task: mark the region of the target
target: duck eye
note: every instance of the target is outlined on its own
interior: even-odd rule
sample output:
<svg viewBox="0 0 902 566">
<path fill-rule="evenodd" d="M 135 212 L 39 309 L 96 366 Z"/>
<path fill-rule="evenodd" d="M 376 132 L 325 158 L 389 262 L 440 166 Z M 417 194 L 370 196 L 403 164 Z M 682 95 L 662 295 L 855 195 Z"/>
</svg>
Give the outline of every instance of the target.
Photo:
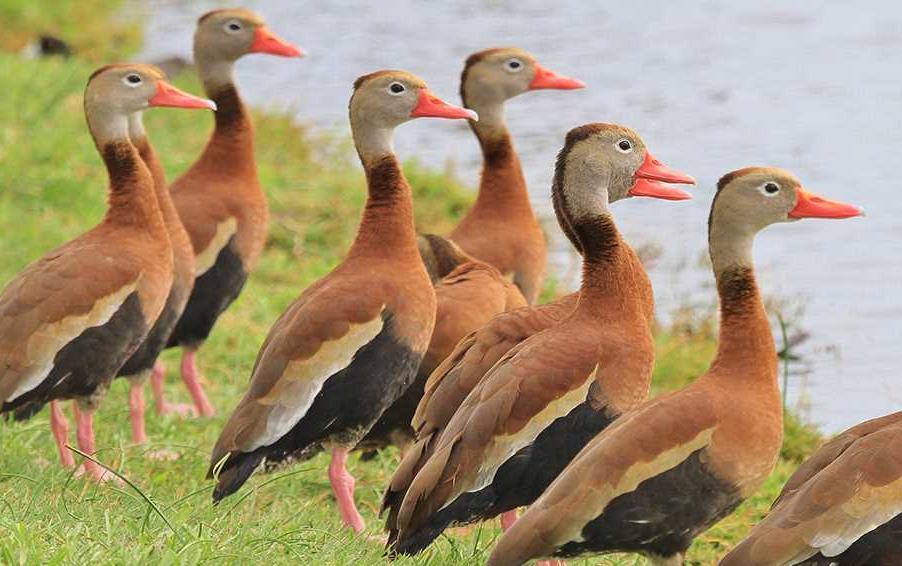
<svg viewBox="0 0 902 566">
<path fill-rule="evenodd" d="M 780 190 L 780 185 L 775 182 L 767 182 L 760 186 L 759 189 L 765 196 L 773 196 L 777 194 Z"/>
<path fill-rule="evenodd" d="M 515 73 L 520 71 L 524 68 L 523 62 L 516 58 L 511 58 L 505 62 L 505 67 L 509 72 L 513 72 Z"/>
<path fill-rule="evenodd" d="M 399 95 L 405 92 L 406 90 L 405 86 L 398 82 L 394 82 L 389 85 L 388 89 L 391 94 L 395 95 Z"/>
<path fill-rule="evenodd" d="M 224 26 L 224 30 L 229 33 L 236 33 L 242 30 L 242 26 L 240 22 L 236 20 L 231 20 L 226 22 Z"/>
<path fill-rule="evenodd" d="M 628 153 L 632 151 L 633 147 L 632 143 L 627 139 L 621 139 L 615 143 L 615 148 L 622 153 Z"/>
<path fill-rule="evenodd" d="M 132 87 L 136 87 L 142 83 L 142 79 L 139 74 L 131 73 L 123 77 L 123 82 L 128 86 Z"/>
</svg>

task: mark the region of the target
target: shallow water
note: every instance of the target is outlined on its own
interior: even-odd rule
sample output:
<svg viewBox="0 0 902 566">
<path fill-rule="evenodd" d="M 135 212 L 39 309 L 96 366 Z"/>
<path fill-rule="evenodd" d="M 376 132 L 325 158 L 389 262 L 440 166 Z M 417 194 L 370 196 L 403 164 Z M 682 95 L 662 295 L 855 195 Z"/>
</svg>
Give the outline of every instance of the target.
<svg viewBox="0 0 902 566">
<path fill-rule="evenodd" d="M 773 227 L 758 238 L 755 256 L 764 292 L 805 304 L 803 327 L 814 335 L 803 347 L 808 375 L 790 381 L 790 399 L 806 408 L 809 418 L 830 432 L 900 408 L 902 393 L 897 375 L 902 297 L 899 284 L 902 253 L 902 202 L 899 198 L 902 138 L 902 7 L 894 2 L 756 2 L 625 2 L 611 3 L 449 0 L 445 2 L 389 1 L 300 2 L 275 0 L 243 3 L 263 14 L 278 33 L 306 48 L 311 56 L 299 62 L 252 56 L 238 64 L 243 93 L 251 103 L 294 109 L 300 120 L 346 132 L 346 102 L 355 77 L 383 67 L 404 68 L 423 76 L 438 95 L 455 101 L 462 62 L 469 53 L 489 46 L 518 45 L 532 52 L 549 68 L 586 80 L 591 88 L 577 92 L 543 92 L 525 95 L 508 103 L 508 122 L 514 134 L 537 210 L 547 220 L 554 247 L 551 271 L 575 283 L 576 261 L 550 216 L 549 189 L 553 159 L 568 128 L 591 121 L 619 122 L 638 129 L 657 158 L 698 178 L 695 201 L 680 204 L 636 199 L 616 205 L 617 223 L 632 244 L 658 243 L 664 252 L 651 272 L 660 312 L 667 314 L 683 303 L 712 302 L 709 273 L 695 266 L 705 247 L 705 222 L 716 179 L 727 170 L 758 163 L 792 168 L 810 190 L 864 206 L 869 216 L 844 222 L 808 221 Z M 441 167 L 450 161 L 465 182 L 476 183 L 479 161 L 477 144 L 464 124 L 423 120 L 404 126 L 396 135 L 397 152 Z M 148 3 L 147 60 L 172 55 L 189 56 L 195 18 L 219 2 L 164 2 Z"/>
</svg>

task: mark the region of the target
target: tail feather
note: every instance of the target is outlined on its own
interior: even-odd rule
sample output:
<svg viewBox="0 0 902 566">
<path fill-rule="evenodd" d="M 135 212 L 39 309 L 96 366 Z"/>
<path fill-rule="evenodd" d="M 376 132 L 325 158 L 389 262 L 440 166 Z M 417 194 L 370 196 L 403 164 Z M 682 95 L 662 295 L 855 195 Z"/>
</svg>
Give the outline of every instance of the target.
<svg viewBox="0 0 902 566">
<path fill-rule="evenodd" d="M 405 555 L 415 555 L 424 550 L 450 526 L 463 526 L 485 518 L 495 499 L 491 489 L 485 489 L 479 492 L 464 493 L 447 506 L 430 516 L 422 526 L 409 533 L 403 533 L 403 538 L 399 538 L 396 532 L 393 539 L 390 543 L 389 552 Z"/>
<path fill-rule="evenodd" d="M 11 420 L 17 422 L 21 422 L 29 420 L 43 410 L 45 403 L 37 402 L 32 402 L 19 407 L 8 413 L 5 416 L 7 420 Z"/>
<path fill-rule="evenodd" d="M 213 502 L 217 503 L 224 498 L 236 492 L 258 468 L 264 457 L 262 453 L 231 453 L 223 468 L 218 475 L 217 484 L 212 495 Z M 214 462 L 208 472 L 208 477 L 213 477 L 214 468 L 218 462 Z"/>
</svg>

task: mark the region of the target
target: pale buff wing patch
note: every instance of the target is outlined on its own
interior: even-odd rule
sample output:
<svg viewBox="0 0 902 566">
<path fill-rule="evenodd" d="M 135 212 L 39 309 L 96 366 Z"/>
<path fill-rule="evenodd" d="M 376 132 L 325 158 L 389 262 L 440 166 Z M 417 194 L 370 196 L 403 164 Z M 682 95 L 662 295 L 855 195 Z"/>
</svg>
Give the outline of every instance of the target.
<svg viewBox="0 0 902 566">
<path fill-rule="evenodd" d="M 313 357 L 289 363 L 279 381 L 267 395 L 256 401 L 262 405 L 271 406 L 266 419 L 265 431 L 242 449 L 248 452 L 273 443 L 286 434 L 302 419 L 312 405 L 316 397 L 329 377 L 349 366 L 358 351 L 373 340 L 382 330 L 385 323 L 381 315 L 363 324 L 352 325 L 347 333 L 338 339 L 324 342 Z"/>
<path fill-rule="evenodd" d="M 231 217 L 217 225 L 215 234 L 206 248 L 196 255 L 196 277 L 199 277 L 213 267 L 219 254 L 229 241 L 237 232 L 237 218 Z"/>
<path fill-rule="evenodd" d="M 80 315 L 74 315 L 41 326 L 31 335 L 24 346 L 24 352 L 22 368 L 9 393 L 4 396 L 3 402 L 10 402 L 37 387 L 52 371 L 56 354 L 66 345 L 88 329 L 106 324 L 119 309 L 130 294 L 134 292 L 138 282 L 133 282 L 96 301 L 90 311 Z"/>
<path fill-rule="evenodd" d="M 645 480 L 655 477 L 676 467 L 692 454 L 710 444 L 715 428 L 702 429 L 692 440 L 660 453 L 652 461 L 637 461 L 624 471 L 614 483 L 604 483 L 586 497 L 584 493 L 576 495 L 582 500 L 570 502 L 572 510 L 571 516 L 578 516 L 559 525 L 563 528 L 554 534 L 554 541 L 557 547 L 572 541 L 581 541 L 583 526 L 603 513 L 612 500 L 621 495 L 632 492 Z M 592 469 L 597 467 L 597 462 L 606 460 L 593 455 L 591 442 L 574 460 L 533 506 L 537 509 L 542 507 L 542 500 L 548 498 L 559 504 L 565 500 L 569 494 L 559 493 L 558 485 L 566 486 L 571 485 L 566 476 L 574 474 L 590 477 Z"/>
<path fill-rule="evenodd" d="M 902 499 L 898 496 L 902 491 L 902 477 L 894 482 L 881 487 L 863 486 L 854 497 L 837 508 L 829 512 L 821 519 L 822 527 L 816 531 L 807 543 L 828 558 L 840 555 L 864 535 L 889 521 L 902 512 Z"/>
<path fill-rule="evenodd" d="M 574 408 L 585 401 L 590 387 L 594 380 L 595 370 L 585 381 L 584 384 L 549 403 L 542 411 L 537 414 L 521 429 L 510 435 L 498 437 L 490 444 L 479 468 L 476 479 L 473 485 L 467 491 L 478 491 L 489 485 L 493 481 L 499 467 L 518 451 L 532 443 L 553 421 L 568 414 Z"/>
</svg>

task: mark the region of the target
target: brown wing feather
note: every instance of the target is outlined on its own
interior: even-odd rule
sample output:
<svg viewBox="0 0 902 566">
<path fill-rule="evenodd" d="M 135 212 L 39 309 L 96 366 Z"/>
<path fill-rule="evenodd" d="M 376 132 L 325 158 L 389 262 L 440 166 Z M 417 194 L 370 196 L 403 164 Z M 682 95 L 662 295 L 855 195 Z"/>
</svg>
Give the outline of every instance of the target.
<svg viewBox="0 0 902 566">
<path fill-rule="evenodd" d="M 535 503 L 502 538 L 493 553 L 489 564 L 521 563 L 533 558 L 550 555 L 555 548 L 579 537 L 583 526 L 598 516 L 615 497 L 633 490 L 643 481 L 674 467 L 695 452 L 710 445 L 717 426 L 717 411 L 709 396 L 702 391 L 690 389 L 654 399 L 639 409 L 622 417 L 588 444 Z"/>
<path fill-rule="evenodd" d="M 552 420 L 585 399 L 585 392 L 599 358 L 599 338 L 590 332 L 575 332 L 566 323 L 526 340 L 506 354 L 471 392 L 440 434 L 434 454 L 425 463 L 413 481 L 401 505 L 397 520 L 401 531 L 418 526 L 423 520 L 457 495 L 487 480 L 508 456 L 531 440 Z"/>
<path fill-rule="evenodd" d="M 795 563 L 819 553 L 832 557 L 843 552 L 862 536 L 902 513 L 902 423 L 897 414 L 861 424 L 845 433 L 824 447 L 837 456 L 831 461 L 825 462 L 827 453 L 822 449 L 817 455 L 817 463 L 806 467 L 806 472 L 813 472 L 808 479 L 783 495 L 782 500 L 761 523 L 752 530 L 748 537 L 723 559 L 723 565 L 754 565 Z"/>
<path fill-rule="evenodd" d="M 505 282 L 507 287 L 506 312 L 495 316 L 479 330 L 466 334 L 431 374 L 425 386 L 425 390 L 412 421 L 412 425 L 417 434 L 417 441 L 407 452 L 392 477 L 383 497 L 383 510 L 390 509 L 385 528 L 391 531 L 397 530 L 397 517 L 400 505 L 408 488 L 419 470 L 432 454 L 438 434 L 447 424 L 468 395 L 488 371 L 512 348 L 531 336 L 556 324 L 572 312 L 579 295 L 574 293 L 544 306 L 515 308 L 524 297 L 516 287 Z"/>
<path fill-rule="evenodd" d="M 461 337 L 467 335 L 470 331 L 483 327 L 496 314 L 520 307 L 526 306 L 526 300 L 515 286 L 504 278 L 497 269 L 480 262 L 468 262 L 456 268 L 435 287 L 437 303 L 437 322 L 421 369 L 430 372 L 451 354 Z"/>
<path fill-rule="evenodd" d="M 345 359 L 348 363 L 358 349 L 370 341 L 381 328 L 381 314 L 385 305 L 384 294 L 379 288 L 362 295 L 359 290 L 364 283 L 357 278 L 327 277 L 308 288 L 282 315 L 273 326 L 258 355 L 247 392 L 226 424 L 214 448 L 212 461 L 217 462 L 229 451 L 249 451 L 271 440 L 270 419 L 275 409 L 301 406 L 321 383 Z"/>
<path fill-rule="evenodd" d="M 0 401 L 5 400 L 38 365 L 50 363 L 58 350 L 86 328 L 98 324 L 109 310 L 117 308 L 130 292 L 139 291 L 147 320 L 153 320 L 158 315 L 171 280 L 159 275 L 152 264 L 153 254 L 143 257 L 139 239 L 124 231 L 116 234 L 115 245 L 111 245 L 112 237 L 101 226 L 49 253 L 25 269 L 8 284 L 0 296 L 0 359 L 4 360 L 0 375 Z"/>
<path fill-rule="evenodd" d="M 572 312 L 579 294 L 574 293 L 547 305 L 536 307 L 522 307 L 494 317 L 488 324 L 462 339 L 454 349 L 431 375 L 427 382 L 425 392 L 412 422 L 415 430 L 428 434 L 445 426 L 466 397 L 493 366 L 513 347 L 530 337 L 557 324 Z"/>
<path fill-rule="evenodd" d="M 776 507 L 784 498 L 789 497 L 827 466 L 836 460 L 851 446 L 861 438 L 895 423 L 902 422 L 902 411 L 870 420 L 855 426 L 841 433 L 826 443 L 798 468 L 794 474 L 790 477 L 773 506 Z"/>
</svg>

